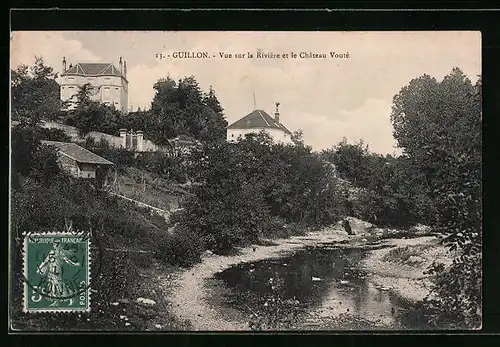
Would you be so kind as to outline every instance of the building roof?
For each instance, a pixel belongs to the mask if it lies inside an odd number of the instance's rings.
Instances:
[[[87,163],[103,165],[113,165],[113,163],[84,148],[74,143],[63,142],[53,141],[42,141],[42,143],[56,147],[60,153],[80,163]]]
[[[257,109],[227,127],[229,129],[240,129],[263,128],[269,128],[278,129],[283,131],[291,135],[291,133],[284,125],[277,121],[272,117],[268,115],[265,111]]]
[[[95,76],[116,76],[125,78],[121,72],[111,63],[78,63],[64,72],[64,75],[72,75]]]

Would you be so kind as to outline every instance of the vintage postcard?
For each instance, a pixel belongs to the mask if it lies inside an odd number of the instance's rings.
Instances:
[[[9,316],[11,331],[138,331],[409,331],[476,330],[482,328],[482,238],[481,139],[482,109],[481,32],[469,31],[286,31],[12,31],[10,51],[10,241]]]

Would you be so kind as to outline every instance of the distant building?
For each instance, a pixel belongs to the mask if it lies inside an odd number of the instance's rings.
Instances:
[[[78,63],[75,65],[70,65],[67,69],[65,57],[63,58],[62,65],[62,71],[60,81],[60,90],[61,100],[68,103],[68,110],[75,106],[77,92],[86,84],[89,84],[89,91],[91,95],[91,99],[111,106],[112,105],[117,109],[123,112],[128,112],[128,86],[126,61],[123,61],[121,56],[119,62],[119,67],[117,68],[111,63],[100,63],[96,62],[84,63]]]
[[[263,110],[257,109],[227,127],[227,142],[234,142],[248,134],[253,133],[258,133],[261,131],[267,132],[275,142],[280,143],[289,144],[293,143],[291,139],[292,134],[280,121],[279,107],[279,103],[276,103],[276,110],[274,119]]]
[[[55,147],[58,153],[58,158],[62,169],[74,177],[88,179],[94,179],[101,185],[108,171],[108,170],[113,164],[113,163],[82,147],[74,143],[51,141],[42,141],[42,143]]]

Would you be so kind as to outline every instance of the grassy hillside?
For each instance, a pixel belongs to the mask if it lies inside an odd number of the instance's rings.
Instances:
[[[113,192],[158,208],[167,211],[171,211],[177,209],[184,196],[186,195],[186,191],[182,185],[165,180],[150,172],[129,167],[125,169],[125,173],[110,172],[106,188]]]

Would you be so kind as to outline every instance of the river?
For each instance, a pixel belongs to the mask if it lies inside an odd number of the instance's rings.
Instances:
[[[262,316],[269,312],[270,300],[292,303],[297,314],[290,329],[315,330],[425,330],[426,328],[418,306],[400,297],[390,288],[377,286],[370,281],[370,274],[363,271],[359,264],[369,251],[384,246],[368,245],[361,247],[341,246],[337,244],[324,244],[299,250],[283,257],[237,264],[215,275],[209,282],[212,289],[212,299],[223,309],[241,312],[240,319],[250,319],[252,313]]]

